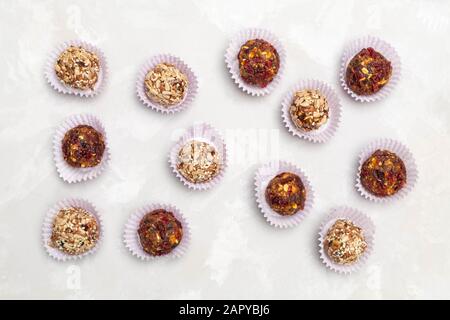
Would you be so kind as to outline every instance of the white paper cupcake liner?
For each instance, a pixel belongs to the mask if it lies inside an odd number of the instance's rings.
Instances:
[[[308,178],[304,172],[298,167],[286,161],[274,161],[264,165],[257,170],[255,177],[255,193],[257,205],[270,225],[280,228],[284,228],[293,227],[297,225],[311,212],[314,201],[314,191]],[[282,216],[273,210],[266,201],[265,192],[268,184],[274,177],[283,172],[288,172],[296,174],[300,177],[304,185],[306,192],[306,197],[304,209],[291,216]]]
[[[106,168],[110,160],[110,150],[105,129],[102,123],[94,115],[88,114],[80,114],[71,116],[58,126],[53,139],[53,151],[54,159],[59,176],[65,181],[69,183],[74,183],[93,179],[100,175]],[[62,148],[62,141],[67,131],[79,125],[89,125],[102,134],[105,142],[105,150],[101,161],[97,166],[89,168],[78,168],[70,166],[64,159]]]
[[[409,149],[400,142],[388,138],[384,139],[378,139],[374,141],[362,150],[359,156],[359,163],[356,180],[356,187],[359,193],[365,198],[375,202],[382,203],[405,197],[413,188],[417,181],[418,177],[418,170],[413,156]],[[387,150],[396,154],[404,163],[406,170],[406,182],[402,189],[401,189],[396,193],[390,196],[382,197],[377,196],[371,193],[363,187],[360,177],[361,168],[363,164],[375,151],[380,149],[381,150]]]
[[[358,210],[344,206],[334,208],[321,225],[319,233],[319,246],[320,258],[325,265],[330,269],[336,272],[344,274],[349,274],[358,271],[366,262],[370,255],[373,251],[374,243],[375,226],[370,218]],[[352,264],[348,265],[337,264],[329,257],[324,248],[324,240],[329,229],[338,219],[344,219],[349,220],[362,229],[367,244],[367,248],[361,257],[357,261]]]
[[[283,75],[286,62],[286,52],[279,38],[267,30],[264,29],[250,28],[241,31],[233,37],[225,54],[225,62],[231,74],[232,78],[238,86],[241,89],[246,93],[255,96],[263,96],[272,92],[279,83]],[[277,74],[272,81],[264,89],[244,82],[240,75],[238,58],[238,54],[242,45],[247,41],[252,39],[262,39],[272,44],[279,54],[280,62],[280,66]]]
[[[138,78],[136,84],[136,90],[138,98],[145,106],[164,114],[171,114],[179,112],[187,108],[194,100],[198,90],[198,81],[196,76],[189,66],[184,61],[179,58],[169,54],[160,54],[152,57],[148,60],[145,63],[141,68],[138,74]],[[153,101],[147,96],[144,83],[147,73],[160,63],[167,63],[172,64],[188,77],[189,84],[184,98],[178,105],[167,107]]]
[[[50,54],[45,67],[45,77],[52,88],[61,93],[66,94],[70,94],[82,97],[92,97],[97,95],[103,90],[108,74],[108,68],[106,59],[104,53],[97,47],[85,41],[73,40],[62,43],[56,47]],[[96,54],[99,59],[100,68],[97,82],[93,88],[93,89],[84,90],[73,88],[63,83],[56,74],[54,66],[60,54],[70,46],[80,46],[87,50]]]
[[[292,135],[302,138],[315,143],[323,143],[329,140],[335,133],[339,126],[342,110],[340,99],[334,90],[326,83],[317,80],[313,80],[302,80],[290,90],[283,100],[282,105],[282,117],[284,125]],[[295,126],[292,120],[289,110],[294,98],[295,92],[302,90],[314,90],[314,89],[318,90],[327,98],[329,109],[329,120],[317,130],[307,131],[302,130]]]
[[[64,261],[80,259],[95,252],[98,248],[104,237],[104,230],[103,219],[93,204],[86,200],[80,199],[72,198],[70,199],[65,199],[59,202],[48,211],[45,217],[42,229],[42,238],[44,247],[49,255],[53,258],[59,261]],[[97,221],[99,229],[99,238],[95,246],[90,250],[84,253],[77,255],[71,255],[57,249],[49,245],[53,229],[53,223],[56,216],[62,208],[69,208],[72,207],[76,207],[84,209],[93,215]]]
[[[341,85],[343,88],[354,100],[362,102],[371,102],[379,100],[387,96],[392,91],[399,81],[401,74],[401,63],[400,58],[396,50],[388,43],[378,38],[370,36],[366,36],[355,40],[349,43],[346,47],[342,56],[341,60],[340,79]],[[364,48],[367,48],[372,47],[390,61],[392,66],[392,74],[390,79],[387,84],[376,93],[372,95],[365,96],[356,94],[347,86],[345,78],[347,66],[351,59]]]
[[[177,178],[187,187],[194,190],[206,190],[212,188],[220,182],[224,175],[227,165],[227,152],[226,145],[222,137],[218,131],[208,124],[203,123],[190,126],[183,135],[172,148],[169,155],[169,164]],[[221,167],[219,173],[210,181],[202,183],[193,183],[186,179],[177,169],[178,159],[178,153],[184,145],[193,140],[195,140],[207,143],[213,145],[219,154]]]
[[[177,258],[181,257],[186,252],[190,242],[191,234],[189,226],[184,216],[180,213],[179,209],[172,205],[157,203],[143,206],[130,216],[125,226],[124,235],[124,244],[129,249],[133,256],[135,256],[142,260],[147,261],[154,259],[166,257]],[[138,233],[139,225],[143,217],[148,213],[158,209],[163,209],[173,213],[176,219],[179,220],[182,225],[183,231],[183,237],[179,244],[168,254],[161,256],[154,256],[144,251],[140,242]]]

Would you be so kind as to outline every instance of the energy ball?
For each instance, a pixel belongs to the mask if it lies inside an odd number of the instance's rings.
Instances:
[[[94,215],[84,209],[76,207],[68,207],[70,208],[61,209],[56,216],[53,222],[52,232],[49,244],[50,246],[70,255],[77,255],[82,254],[92,249],[96,244],[99,238],[99,232],[100,234],[98,223]]]
[[[160,63],[147,73],[144,82],[147,96],[153,101],[165,107],[170,107],[178,104],[182,102],[186,94],[189,82],[187,76],[183,73],[174,65],[166,63]]]
[[[70,46],[60,54],[54,66],[55,71],[57,76],[64,84],[76,89],[84,90],[93,89],[99,78],[100,66],[99,58],[96,54],[85,49],[80,46]]]
[[[395,153],[385,150],[377,150],[362,164],[360,175],[361,183],[366,190],[377,196],[383,197],[390,196],[398,192],[405,185],[407,176],[406,169],[404,163]]]
[[[280,67],[280,58],[276,49],[267,41],[260,39],[253,39],[248,41],[242,45],[238,54],[239,68],[241,77],[246,83],[263,88],[267,86],[274,79],[278,72]]]
[[[161,256],[169,253],[178,246],[182,239],[183,235],[183,230],[182,225],[179,220],[176,219],[173,213],[162,209],[157,209],[146,214],[139,223],[138,234],[141,245],[144,251],[153,256]]]
[[[105,143],[103,135],[92,127],[88,125],[79,125],[69,130],[65,135],[62,141],[62,151],[64,159],[71,167],[84,168],[97,166],[101,162],[105,149]]]
[[[359,95],[371,95],[376,93],[384,87],[388,82],[392,74],[392,69],[391,62],[385,58],[382,54],[370,47],[363,49],[356,55],[352,58],[347,67],[346,74],[346,82],[349,88],[355,93]]]
[[[178,160],[177,169],[184,178],[193,183],[203,183],[212,180],[219,172],[221,168],[220,157],[216,149],[213,145],[200,141],[192,140],[182,147],[178,154]]]
[[[343,219],[338,219],[329,229],[324,240],[324,248],[327,254],[335,263],[345,265],[353,264],[363,255],[367,247],[367,244],[362,229],[351,222],[351,221]]]
[[[301,90],[296,92],[295,93],[294,98],[289,109],[289,111],[292,121],[297,128],[304,131],[309,131],[316,130],[326,123],[329,117],[329,109],[328,102],[325,96],[321,94],[319,90]]]
[[[306,197],[306,190],[300,177],[294,173],[284,172],[275,176],[269,183],[265,191],[265,198],[272,210],[283,216],[290,216],[295,214],[299,211],[304,209]]]

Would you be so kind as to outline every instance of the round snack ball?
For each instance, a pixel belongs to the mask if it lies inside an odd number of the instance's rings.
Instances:
[[[391,62],[385,58],[382,54],[370,47],[363,49],[356,55],[352,58],[347,67],[346,74],[346,82],[349,88],[355,93],[359,95],[371,95],[376,93],[384,87],[388,82],[392,74],[392,69]]]
[[[325,96],[321,94],[319,90],[301,90],[296,92],[295,93],[294,98],[289,109],[290,114],[292,121],[297,128],[304,131],[309,131],[316,130],[326,123],[329,117],[329,109],[328,102]]]
[[[244,45],[242,45],[238,54],[239,68],[241,77],[246,83],[263,88],[267,86],[275,77],[279,71],[280,63],[279,55],[276,49],[267,41],[260,39],[248,40]]]
[[[77,255],[82,254],[92,249],[96,244],[99,238],[99,228],[98,223],[94,215],[82,208],[76,207],[68,207],[70,208],[61,209],[56,216],[53,222],[52,232],[49,245],[69,255]]]
[[[350,221],[345,219],[338,219],[329,229],[324,240],[324,247],[327,254],[335,263],[346,265],[354,263],[363,255],[367,247],[367,244],[362,229],[354,224]]]
[[[299,211],[304,209],[306,197],[306,190],[300,177],[294,173],[284,172],[275,176],[269,183],[265,191],[265,197],[267,202],[272,209],[279,214],[284,216],[288,216],[296,214]]]
[[[85,49],[80,46],[70,46],[60,54],[54,66],[57,77],[65,84],[73,88],[83,90],[93,89],[98,80],[100,68],[100,64],[98,56],[96,54]]]
[[[141,245],[144,251],[153,256],[161,256],[170,253],[174,248],[178,246],[182,239],[183,235],[183,230],[180,221],[176,219],[172,212],[167,211],[163,209],[157,209],[146,214],[139,223],[138,234]]]
[[[407,174],[405,166],[403,162],[395,153],[385,150],[377,150],[363,163],[360,174],[361,183],[367,191],[375,195],[381,197],[390,196],[398,192],[406,183]]]
[[[184,145],[179,151],[177,168],[181,175],[189,181],[193,183],[203,183],[212,180],[219,172],[221,168],[219,155],[215,147],[208,143],[194,140],[192,140]]]
[[[94,167],[100,163],[105,149],[105,144],[103,135],[92,127],[88,125],[80,125],[69,130],[65,135],[62,141],[62,150],[65,161],[71,166],[79,168]]]
[[[163,106],[168,107],[174,106],[182,102],[186,94],[189,82],[187,76],[183,73],[174,65],[166,63],[160,63],[147,73],[144,82],[147,96],[153,101]]]

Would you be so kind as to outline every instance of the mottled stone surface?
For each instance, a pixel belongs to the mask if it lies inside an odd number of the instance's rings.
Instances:
[[[444,63],[450,55],[450,1],[367,0],[317,1],[290,0],[244,1],[181,0],[177,2],[136,0],[120,5],[105,1],[2,1],[0,5],[0,30],[4,30],[0,44],[3,66],[0,76],[0,147],[13,153],[13,158],[0,156],[0,298],[203,298],[249,299],[254,298],[450,298],[450,235],[448,228],[450,221],[450,173],[435,163],[450,163],[450,72],[444,72]],[[404,72],[394,91],[386,100],[366,106],[352,101],[339,87],[337,80],[339,61],[346,42],[364,34],[375,34],[394,45],[401,56]],[[233,83],[223,61],[229,38],[242,27],[251,25],[268,28],[282,38],[288,54],[284,78],[276,90],[264,99],[255,99],[242,93]],[[85,184],[67,185],[58,178],[52,158],[51,140],[55,128],[66,116],[85,112],[97,114],[107,126],[113,162],[100,178]],[[385,206],[369,203],[355,191],[355,165],[360,149],[378,135],[402,140],[414,153],[420,173],[419,183],[406,199]],[[123,246],[121,236],[126,216],[150,200],[174,203],[184,212],[192,225],[193,242],[183,259],[146,264],[132,257]],[[279,158],[298,163],[310,177],[317,196],[314,212],[294,230],[276,230],[268,226],[255,205],[253,186],[254,171],[262,163]],[[80,262],[60,264],[47,256],[40,240],[42,221],[47,210],[61,199],[73,194],[90,199],[105,215],[106,238],[95,254]],[[371,216],[377,226],[375,251],[361,272],[346,278],[332,273],[319,262],[316,234],[321,221],[331,207],[342,204],[352,205]],[[335,138],[320,146],[298,141],[287,134],[282,126],[279,108],[282,97],[290,87],[303,77],[322,79],[335,88],[345,107],[343,121]],[[185,127],[199,120],[209,121],[222,132],[230,150],[229,167],[221,184],[207,192],[191,193],[173,177],[167,163],[167,154]],[[190,63],[201,80],[200,96],[189,110],[175,117],[162,117],[143,107],[133,93],[138,67],[155,52],[174,52]],[[105,52],[111,72],[104,91],[97,98],[84,100],[58,94],[44,80],[43,69],[48,52],[61,42],[77,38],[93,42]],[[299,23],[299,12],[305,13]]]

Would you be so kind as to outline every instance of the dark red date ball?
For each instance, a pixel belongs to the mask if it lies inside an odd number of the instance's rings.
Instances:
[[[238,54],[240,76],[246,83],[263,88],[267,86],[275,77],[279,71],[280,63],[279,55],[276,49],[267,41],[260,39],[253,39],[248,41],[243,45],[242,45]]]
[[[283,172],[274,177],[269,183],[265,191],[265,195],[266,201],[273,210],[279,214],[285,216],[295,215],[298,211],[305,209],[304,208],[306,197],[306,190],[302,181],[299,176],[293,173]]]
[[[182,225],[171,212],[162,209],[158,209],[144,215],[139,225],[138,234],[143,250],[153,256],[161,256],[170,253],[174,248],[178,246],[182,239],[183,235],[183,230]]]
[[[370,47],[363,49],[356,55],[352,58],[347,67],[346,74],[346,82],[349,88],[355,93],[359,95],[371,95],[376,93],[382,89],[389,81],[392,74],[392,69],[391,62],[385,58],[382,54]]]
[[[92,127],[88,125],[80,125],[69,130],[65,135],[62,141],[62,150],[64,159],[70,166],[80,168],[94,167],[100,163],[105,150],[105,143],[103,135]]]
[[[398,192],[405,185],[407,176],[406,169],[404,163],[396,154],[386,150],[377,150],[363,163],[360,174],[362,186],[371,193],[377,196],[383,197],[390,196]]]

